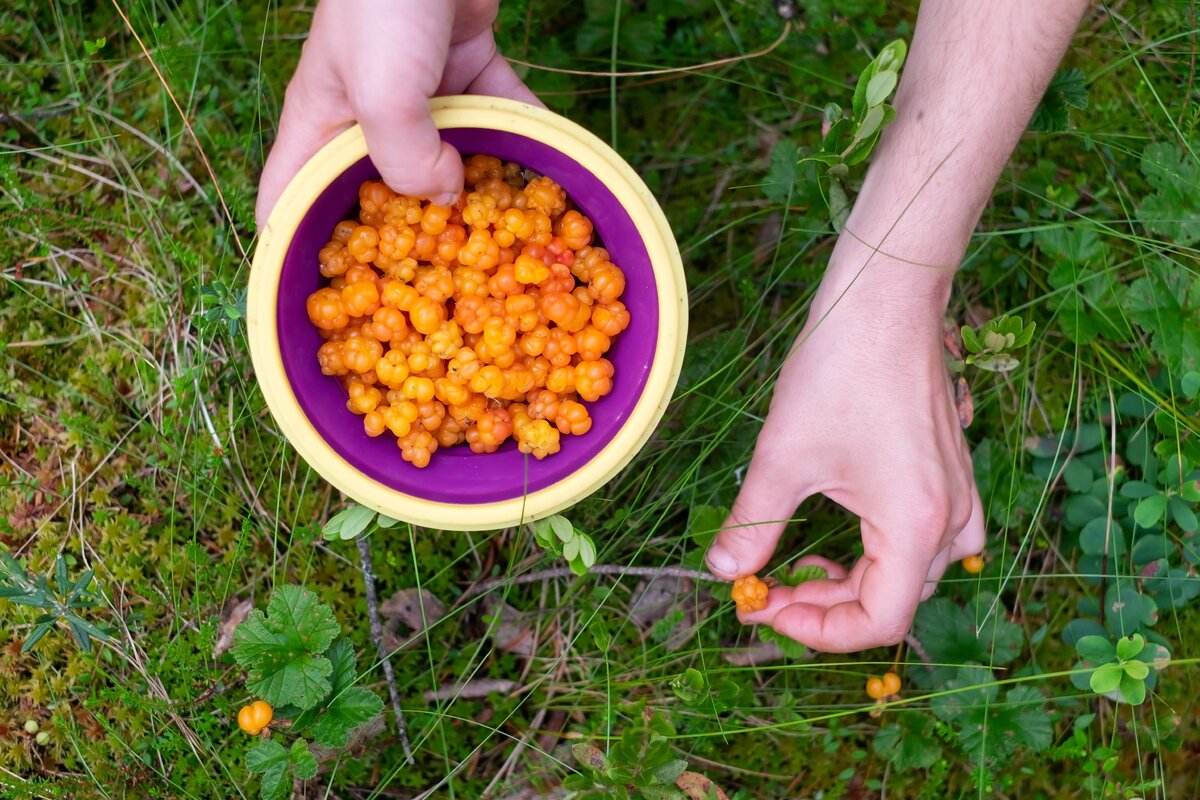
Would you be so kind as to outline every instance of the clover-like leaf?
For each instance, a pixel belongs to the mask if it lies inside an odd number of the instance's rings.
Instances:
[[[329,607],[319,602],[316,595],[303,587],[288,584],[273,591],[269,600],[266,614],[257,609],[251,612],[235,631],[231,651],[234,657],[248,672],[247,689],[274,706],[294,705],[301,709],[311,708],[329,694],[332,665],[322,654],[341,631]]]
[[[1089,679],[1091,689],[1098,694],[1106,694],[1118,688],[1125,673],[1120,663],[1112,662],[1100,666],[1093,670]]]
[[[1079,639],[1074,646],[1079,657],[1097,666],[1116,660],[1117,656],[1116,649],[1113,644],[1107,637],[1099,635],[1087,635]]]
[[[1122,661],[1127,661],[1134,658],[1144,649],[1145,643],[1145,639],[1139,634],[1134,634],[1128,637],[1123,637],[1116,642],[1115,649],[1115,653],[1118,659]]]

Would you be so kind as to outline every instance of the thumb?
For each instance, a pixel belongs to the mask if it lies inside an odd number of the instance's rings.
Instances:
[[[376,99],[365,98],[355,109],[356,116],[362,127],[370,156],[385,183],[396,192],[428,198],[441,205],[451,205],[463,189],[463,168],[460,155],[451,145],[442,141],[430,114],[428,97],[414,87],[388,84],[385,95]]]
[[[715,575],[727,580],[758,572],[770,559],[787,524],[803,498],[787,488],[779,471],[763,467],[761,459],[755,458],[751,463],[741,490],[722,529],[710,547],[706,559],[709,567]]]

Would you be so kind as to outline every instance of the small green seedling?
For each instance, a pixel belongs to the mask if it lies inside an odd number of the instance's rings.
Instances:
[[[595,564],[597,554],[595,544],[589,535],[577,530],[571,522],[561,515],[553,515],[535,523],[532,528],[536,540],[541,547],[555,555],[560,555],[566,559],[572,571],[579,575],[584,575],[590,567]]]
[[[991,372],[1006,372],[1014,369],[1021,363],[1012,353],[1025,347],[1030,343],[1036,329],[1036,322],[1026,323],[1018,317],[1003,315],[987,321],[977,331],[969,326],[961,327],[961,337],[968,354],[963,360],[951,362],[950,367],[952,371],[961,372],[969,365]]]
[[[1156,654],[1159,648],[1146,648],[1146,641],[1141,634],[1136,633],[1131,636],[1119,638],[1115,643],[1103,636],[1095,635],[1083,636],[1075,645],[1077,654],[1083,660],[1076,665],[1076,669],[1091,669],[1087,674],[1088,685],[1093,692],[1134,705],[1142,703],[1146,697],[1148,680],[1153,674],[1152,667],[1156,667]]]

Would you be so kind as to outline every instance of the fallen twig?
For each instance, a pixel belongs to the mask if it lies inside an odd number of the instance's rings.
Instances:
[[[584,577],[588,575],[608,575],[650,577],[673,577],[712,582],[726,582],[722,579],[705,571],[674,567],[646,567],[615,565],[594,565],[588,569],[584,576],[579,576],[569,567],[561,567],[543,570],[510,577],[502,577],[482,582],[467,590],[465,597],[472,597],[503,585],[517,585],[567,577]]]
[[[389,653],[383,642],[383,633],[369,541],[366,537],[358,536],[357,540],[366,595],[371,637],[376,646],[386,679],[403,749],[408,765],[415,764],[399,698],[399,694]]]

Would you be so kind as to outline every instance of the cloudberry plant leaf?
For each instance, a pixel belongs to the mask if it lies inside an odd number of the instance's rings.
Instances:
[[[1146,179],[1155,191],[1144,199],[1138,210],[1138,216],[1149,231],[1168,237],[1180,245],[1190,245],[1200,241],[1200,164],[1181,147],[1170,143],[1156,142],[1147,146],[1142,154],[1141,167]]]
[[[1085,75],[1078,67],[1058,71],[1052,79],[1029,125],[1030,130],[1037,132],[1064,132],[1070,130],[1069,108],[1086,109],[1088,104]]]
[[[1006,763],[1021,746],[1037,752],[1045,750],[1053,741],[1053,730],[1050,719],[1043,710],[1044,698],[1038,690],[1029,686],[1014,686],[1001,701],[999,690],[990,672],[982,667],[962,667],[946,684],[945,689],[963,689],[931,699],[931,707],[937,717],[954,725],[960,745],[969,759],[976,763],[987,762],[997,765]]]
[[[796,145],[791,139],[783,138],[776,143],[770,155],[768,172],[763,185],[763,193],[770,200],[776,202],[785,202],[792,193],[798,177],[798,163],[800,156]]]
[[[1122,308],[1138,327],[1150,335],[1151,348],[1174,373],[1182,373],[1200,368],[1200,283],[1178,265],[1159,262],[1147,265],[1147,274],[1129,285],[1122,295]]]
[[[262,773],[261,794],[262,800],[278,800],[291,794],[292,782],[288,773],[300,779],[307,779],[316,775],[317,763],[304,739],[297,739],[288,751],[277,739],[265,739],[260,741],[247,752],[246,765],[250,773]]]
[[[915,622],[915,633],[935,664],[985,663],[995,665],[1004,665],[1012,662],[1020,652],[1024,638],[1021,628],[1005,619],[1008,610],[990,592],[980,592],[973,603],[964,609],[947,598],[934,598],[919,607]],[[924,670],[913,673],[918,680],[944,679],[953,673],[953,667],[935,667],[932,675]]]
[[[316,742],[327,747],[338,748],[345,746],[353,729],[373,719],[383,709],[383,703],[376,694],[365,688],[354,685],[357,679],[356,662],[353,646],[347,638],[336,640],[325,653],[332,665],[331,690],[329,702],[318,709],[318,713],[311,711],[296,720],[296,727],[302,727],[308,718],[316,717],[311,726],[311,733]]]
[[[327,696],[330,690],[329,677],[333,668],[330,660],[321,655],[341,632],[330,607],[319,602],[316,595],[304,587],[288,585],[273,590],[265,613],[257,609],[251,612],[235,631],[231,651],[238,663],[248,671],[247,689],[273,706],[294,705],[301,709],[311,708]]]
[[[915,769],[925,769],[933,765],[942,755],[942,748],[934,730],[934,721],[926,714],[905,713],[898,716],[898,724],[887,725],[880,729],[873,739],[874,751],[881,757],[891,762],[897,770],[904,771]]]

